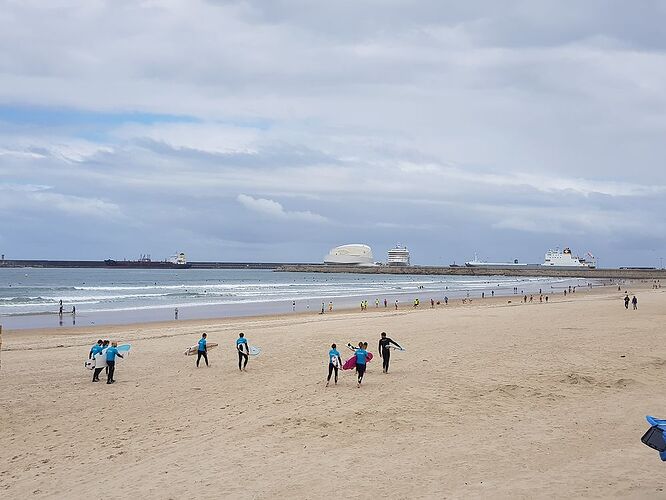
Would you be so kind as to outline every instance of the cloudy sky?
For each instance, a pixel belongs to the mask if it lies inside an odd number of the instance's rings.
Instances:
[[[319,262],[331,246],[357,242],[371,245],[378,260],[397,242],[408,245],[416,264],[458,264],[478,253],[480,258],[540,262],[548,247],[571,246],[577,253],[593,252],[603,265],[657,265],[666,254],[666,39],[663,35],[666,5],[658,1],[460,1],[335,0],[213,1],[193,0],[0,0],[0,250],[9,258],[130,258],[146,252],[159,259],[184,250],[190,260]]]

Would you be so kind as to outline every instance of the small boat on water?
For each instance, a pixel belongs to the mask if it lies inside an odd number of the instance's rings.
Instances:
[[[118,268],[161,269],[187,269],[192,267],[192,264],[188,263],[184,253],[180,252],[168,260],[160,261],[153,261],[148,254],[141,255],[138,260],[125,260],[119,261],[111,259],[104,260],[105,265],[108,267]]]

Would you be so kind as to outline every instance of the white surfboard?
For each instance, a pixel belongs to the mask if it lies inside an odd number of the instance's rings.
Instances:
[[[95,368],[100,369],[100,368],[104,368],[107,366],[106,359],[106,349],[103,350],[103,351],[99,353],[94,356],[95,364]]]
[[[189,356],[197,354],[198,350],[198,344],[195,344],[195,345],[188,347],[184,352],[185,355]],[[208,342],[206,348],[207,346],[207,351],[209,351],[217,347],[219,343]]]

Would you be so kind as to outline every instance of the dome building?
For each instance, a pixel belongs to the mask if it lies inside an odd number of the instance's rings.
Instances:
[[[324,263],[328,265],[348,265],[369,266],[374,265],[374,260],[372,250],[368,245],[360,244],[349,244],[333,248],[324,258]]]

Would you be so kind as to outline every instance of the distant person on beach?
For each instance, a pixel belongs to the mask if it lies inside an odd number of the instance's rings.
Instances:
[[[249,356],[249,348],[247,343],[247,339],[244,337],[244,333],[240,333],[239,337],[236,341],[236,346],[238,353],[238,366],[240,371],[246,371],[246,367],[248,362]]]
[[[115,367],[115,357],[117,356],[123,359],[123,355],[120,354],[117,348],[117,342],[113,341],[110,346],[106,351],[106,360],[108,368],[107,380],[107,384],[111,384],[115,383],[114,377]]]
[[[329,357],[328,374],[326,385],[328,388],[332,374],[335,373],[334,382],[337,386],[339,369],[342,365],[340,354],[337,350],[336,344],[335,343],[331,345],[331,348],[328,354]]]
[[[174,319],[177,320],[178,320],[178,308],[175,308],[174,313]]]
[[[401,346],[390,338],[388,338],[386,332],[382,332],[381,337],[379,341],[378,348],[379,354],[383,361],[383,373],[388,373],[390,360],[390,344],[395,345],[397,348],[402,349]]]
[[[292,301],[292,311],[295,311],[296,303],[295,301]]]
[[[638,303],[636,296],[634,295],[631,301],[633,308],[633,310],[637,310],[637,301]]]
[[[329,312],[332,312],[333,310],[333,304],[331,300],[329,303]]]
[[[491,293],[491,297],[494,297],[494,290],[492,290]]]
[[[203,333],[201,338],[198,342],[197,358],[196,365],[197,369],[199,367],[200,359],[203,357],[206,363],[206,366],[209,366],[207,355],[207,334]]]
[[[448,305],[448,296],[446,296],[445,295],[444,300],[445,305]]]
[[[387,308],[387,304],[388,304],[386,297],[384,300],[384,307]]]
[[[549,297],[547,294],[545,298],[546,303],[548,303]]]
[[[375,303],[376,308],[379,308],[379,300],[380,299],[376,298]]]
[[[629,307],[630,299],[628,295],[625,295],[624,301],[625,309],[628,309]]]
[[[76,310],[75,306],[72,306],[72,315],[76,315]]]
[[[59,316],[61,316],[62,318],[63,312],[63,306],[62,303],[59,307]]]
[[[398,301],[396,298],[395,303],[395,310],[398,310]]]
[[[324,314],[325,312],[325,304],[326,303],[322,302],[321,310],[321,314]]]
[[[431,308],[434,308],[435,304],[434,299],[431,298],[430,300],[431,306]]]

